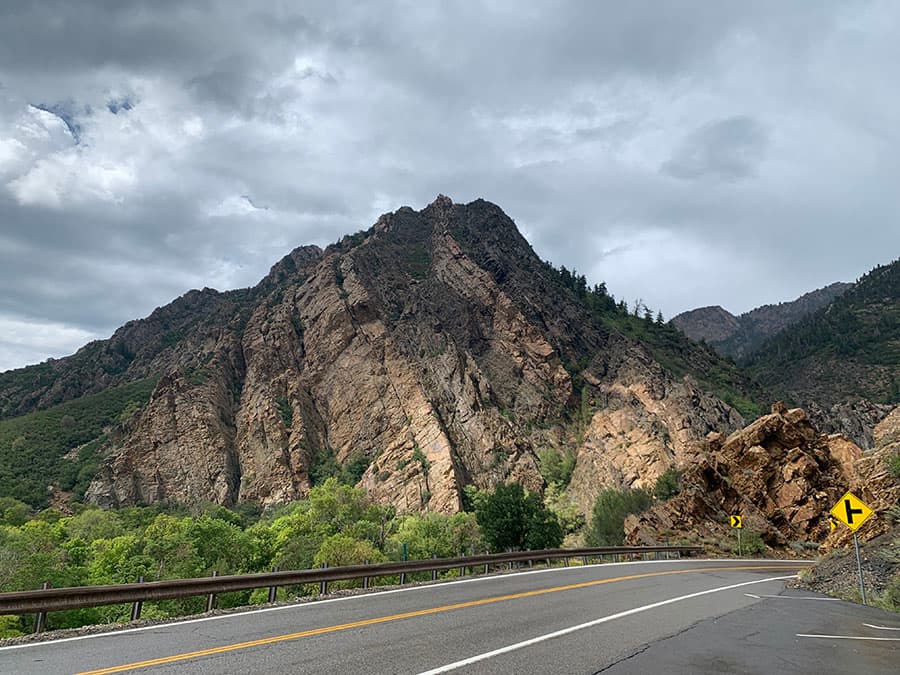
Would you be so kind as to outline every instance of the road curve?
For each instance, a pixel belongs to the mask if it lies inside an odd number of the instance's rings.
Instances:
[[[86,673],[245,673],[249,672],[338,673],[590,673],[622,666],[660,641],[679,636],[709,620],[742,611],[781,593],[786,580],[806,564],[793,561],[763,561],[684,560],[607,564],[497,575],[192,620],[25,646],[0,648],[0,672],[25,674]],[[896,643],[872,643],[874,649],[893,649]]]

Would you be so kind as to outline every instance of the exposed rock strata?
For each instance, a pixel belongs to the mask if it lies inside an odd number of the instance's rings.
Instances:
[[[565,288],[556,283],[501,209],[481,200],[461,206],[442,196],[420,213],[407,208],[382,216],[373,228],[326,249],[299,249],[277,264],[230,321],[192,336],[186,350],[167,363],[167,374],[89,490],[88,498],[108,506],[157,501],[232,503],[251,500],[268,506],[306,495],[310,487],[310,471],[324,457],[333,456],[338,464],[366,467],[358,483],[376,499],[404,510],[456,511],[460,508],[463,485],[485,488],[513,479],[535,492],[544,489],[536,454],[545,447],[578,452],[578,463],[570,494],[585,511],[603,486],[646,485],[672,465],[685,463],[688,448],[711,429],[731,430],[741,425],[740,415],[689,380],[674,378],[640,344],[606,328]]]

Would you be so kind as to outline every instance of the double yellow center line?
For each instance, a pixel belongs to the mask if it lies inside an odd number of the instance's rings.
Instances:
[[[83,672],[77,675],[104,675],[166,664],[256,647],[400,620],[431,615],[455,610],[469,608],[554,593],[579,589],[617,582],[661,576],[719,571],[734,571],[786,569],[791,567],[783,564],[775,566],[771,565],[743,566],[724,566],[644,573],[590,581],[487,598],[395,614],[308,630],[179,654]],[[798,564],[798,568],[806,565]]]

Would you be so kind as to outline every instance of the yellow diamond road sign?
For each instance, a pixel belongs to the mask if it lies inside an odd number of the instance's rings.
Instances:
[[[738,515],[730,515],[730,524],[732,528],[738,529],[742,529],[742,516]]]
[[[848,491],[830,511],[833,516],[846,525],[852,530],[855,531],[873,514],[873,510],[852,493]]]

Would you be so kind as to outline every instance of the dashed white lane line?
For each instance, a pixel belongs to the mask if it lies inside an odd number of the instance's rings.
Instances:
[[[423,672],[418,675],[436,675],[454,670],[497,656],[537,644],[581,630],[670,604],[714,593],[757,584],[796,578],[795,574],[750,581],[715,588],[677,597],[631,609],[543,635],[477,655]]]
[[[893,627],[881,626],[865,623],[863,623],[863,627],[864,626],[875,629],[881,630],[896,631],[900,631],[900,627]]]
[[[795,634],[799,637],[810,638],[835,639],[860,640],[871,641],[900,641],[900,638],[879,637],[859,636],[835,635],[813,634]]]

